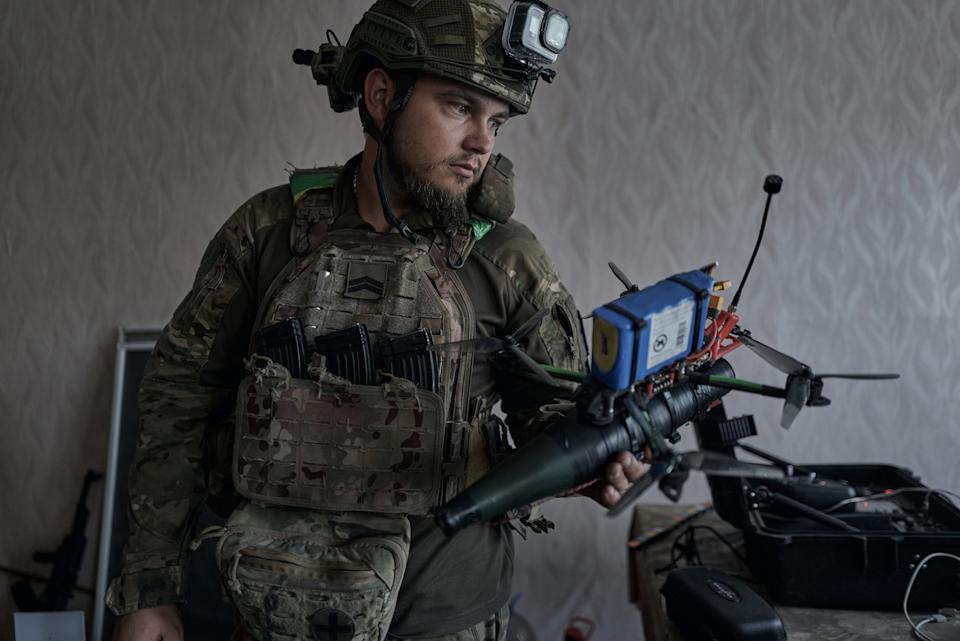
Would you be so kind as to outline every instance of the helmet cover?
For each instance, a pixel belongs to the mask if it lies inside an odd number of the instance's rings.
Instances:
[[[504,51],[501,41],[507,14],[500,6],[488,0],[378,0],[355,26],[338,62],[336,71],[326,76],[332,92],[354,96],[353,104],[359,99],[366,74],[374,67],[381,67],[393,72],[418,74],[430,74],[467,84],[508,103],[513,114],[525,114],[529,109],[538,75],[509,58]]]

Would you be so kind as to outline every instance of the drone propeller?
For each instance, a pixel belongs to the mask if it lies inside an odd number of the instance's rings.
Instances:
[[[899,374],[872,374],[854,373],[814,374],[809,366],[753,338],[749,331],[737,328],[734,333],[741,343],[745,345],[769,364],[788,375],[785,390],[785,400],[781,417],[781,426],[787,430],[793,423],[803,406],[825,406],[830,404],[830,399],[822,395],[823,378],[836,378],[854,380],[889,380],[899,378]]]
[[[687,470],[699,470],[710,476],[749,478],[785,479],[785,472],[776,466],[743,462],[733,457],[701,449],[678,454],[670,451],[666,457],[652,461],[649,470],[624,492],[617,504],[608,511],[608,515],[612,517],[619,515],[655,483],[676,472]]]
[[[786,477],[783,470],[775,466],[764,464],[749,463],[741,461],[733,457],[710,451],[700,450],[681,454],[682,463],[692,469],[699,470],[710,476],[749,478],[782,479]]]
[[[789,376],[786,388],[786,396],[781,416],[781,426],[785,429],[789,429],[799,413],[803,406],[807,404],[811,396],[811,379],[801,375]]]
[[[736,327],[732,333],[737,336],[740,342],[746,346],[768,363],[785,374],[791,375],[809,367],[794,358],[783,353],[753,338],[750,331]]]
[[[532,358],[520,347],[519,341],[537,327],[550,312],[550,309],[543,309],[520,325],[514,332],[503,337],[482,337],[447,343],[436,343],[431,346],[432,351],[444,352],[505,353],[514,357],[528,369],[539,377],[545,383],[553,386],[557,385],[557,381],[552,377]]]
[[[870,374],[856,373],[858,374],[840,373],[833,373],[829,374],[819,374],[815,377],[820,379],[831,378],[835,378],[855,380],[890,380],[899,378],[899,374],[893,373]]]

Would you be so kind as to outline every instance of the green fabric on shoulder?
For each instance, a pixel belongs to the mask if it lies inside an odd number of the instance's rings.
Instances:
[[[298,202],[306,193],[314,189],[326,189],[334,186],[339,174],[339,168],[324,168],[320,169],[298,170],[290,174],[290,185],[294,203]]]
[[[468,221],[468,223],[473,229],[475,239],[479,241],[481,239],[494,227],[494,223],[487,219],[476,217],[471,217]]]

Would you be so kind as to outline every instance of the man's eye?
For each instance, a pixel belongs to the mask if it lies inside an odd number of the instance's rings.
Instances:
[[[451,103],[451,107],[454,112],[459,115],[465,115],[469,113],[469,107],[462,103]]]

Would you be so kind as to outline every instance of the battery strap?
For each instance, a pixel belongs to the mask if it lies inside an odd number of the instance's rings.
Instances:
[[[629,310],[613,302],[611,302],[604,306],[604,307],[613,311],[625,317],[633,323],[634,343],[632,352],[632,363],[629,377],[632,382],[637,373],[639,350],[640,334],[642,329],[647,325],[646,321]]]
[[[684,287],[692,292],[698,300],[697,309],[695,316],[694,329],[693,337],[696,337],[697,344],[692,346],[693,351],[700,349],[701,321],[703,301],[709,298],[710,292],[696,285],[679,275],[675,275],[668,278],[667,280],[674,282]]]

